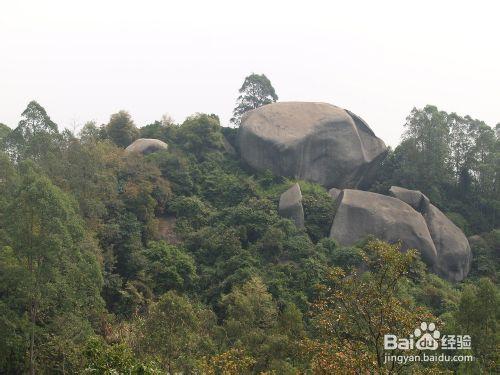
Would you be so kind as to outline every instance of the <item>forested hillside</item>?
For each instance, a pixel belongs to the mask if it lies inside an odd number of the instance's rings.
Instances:
[[[0,125],[0,373],[83,374],[259,374],[431,373],[493,373],[498,370],[500,341],[497,327],[500,314],[499,275],[500,237],[500,126],[496,130],[479,120],[441,111],[432,105],[410,111],[401,144],[389,152],[369,190],[387,195],[392,184],[422,191],[468,236],[473,255],[472,268],[466,280],[453,284],[428,271],[416,251],[400,252],[397,245],[369,238],[354,246],[342,247],[329,234],[335,212],[334,202],[322,186],[299,180],[304,204],[305,230],[278,215],[279,196],[297,181],[250,169],[238,156],[237,128],[222,128],[215,114],[194,114],[179,125],[167,117],[139,128],[125,110],[111,116],[108,124],[87,123],[78,134],[57,127],[41,105],[34,101],[28,105],[15,129]],[[381,347],[384,333],[408,335],[422,320],[436,322],[443,333],[471,335],[474,363],[384,363]],[[137,138],[156,138],[168,144],[168,149],[144,155],[123,150]],[[274,90],[264,93],[276,101]],[[237,124],[245,106],[232,121]]]

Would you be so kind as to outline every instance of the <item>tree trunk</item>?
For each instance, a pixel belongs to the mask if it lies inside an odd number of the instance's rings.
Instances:
[[[30,338],[30,374],[33,375],[35,374],[35,360],[34,356],[35,336],[35,305],[33,300],[31,301],[30,312],[31,327]]]

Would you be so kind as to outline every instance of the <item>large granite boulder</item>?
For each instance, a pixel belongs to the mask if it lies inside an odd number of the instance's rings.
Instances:
[[[166,150],[168,147],[167,143],[157,139],[141,138],[136,140],[125,149],[126,152],[131,153],[138,153],[147,154],[162,150]]]
[[[279,213],[281,217],[287,218],[292,220],[298,228],[304,228],[304,213],[302,203],[302,196],[300,186],[296,183],[290,188],[282,194],[281,194],[279,202]]]
[[[430,204],[427,210],[423,215],[426,221],[437,251],[438,256],[435,268],[435,272],[451,281],[460,281],[466,277],[470,269],[472,258],[472,252],[468,241],[463,232],[434,205]]]
[[[341,188],[362,187],[370,183],[377,167],[386,155],[387,149],[383,141],[377,137],[366,123],[353,113],[330,104],[310,102],[279,102],[260,107],[248,112],[243,116],[238,136],[241,156],[249,165],[257,170],[271,170],[273,174],[312,181],[328,188],[335,187]]]
[[[421,214],[414,210],[410,205],[396,198],[370,192],[349,189],[345,189],[336,200],[337,208],[330,235],[342,245],[349,246],[371,235],[391,243],[401,241],[403,251],[412,248],[419,250],[424,261],[432,265],[436,263],[437,254],[436,249],[424,219]]]
[[[436,207],[430,203],[428,198],[419,191],[392,186],[389,191],[393,197],[362,191],[345,189],[336,199],[337,211],[331,230],[330,236],[335,238],[343,245],[350,245],[370,235],[391,242],[401,240],[403,244],[403,249],[414,248],[420,251],[423,259],[435,273],[451,281],[459,281],[465,278],[470,269],[472,255],[469,242],[461,230]],[[333,197],[339,193],[335,189]]]

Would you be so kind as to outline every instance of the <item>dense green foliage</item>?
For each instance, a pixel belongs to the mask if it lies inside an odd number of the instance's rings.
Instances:
[[[120,146],[125,147],[132,143],[139,135],[139,131],[136,127],[127,111],[121,111],[117,113],[112,115],[108,124],[104,129],[106,136],[117,145]]]
[[[11,130],[7,125],[0,123],[0,143],[11,131]]]
[[[300,180],[305,212],[305,231],[277,215],[278,196],[295,182],[266,173],[252,174],[229,149],[235,134],[222,128],[216,115],[195,114],[179,125],[161,120],[137,130],[126,111],[111,116],[110,123],[100,127],[88,122],[78,136],[66,131],[60,132],[40,105],[32,101],[15,131],[6,130],[0,154],[0,333],[0,373],[19,374],[33,369],[38,373],[124,373],[141,374],[180,373],[233,374],[261,373],[294,374],[298,372],[327,373],[322,364],[347,374],[351,362],[368,371],[388,371],[380,362],[380,337],[370,337],[376,327],[381,333],[389,326],[403,335],[420,319],[433,317],[451,333],[466,332],[472,336],[472,350],[477,359],[472,368],[455,363],[404,368],[400,371],[493,371],[498,361],[498,282],[500,237],[498,227],[498,139],[490,128],[476,120],[445,114],[430,106],[410,114],[404,142],[388,157],[373,190],[386,191],[391,184],[421,189],[475,238],[471,242],[474,257],[470,277],[460,284],[451,284],[428,272],[414,251],[402,255],[395,246],[372,240],[346,249],[328,236],[335,208],[324,188]],[[145,155],[124,153],[123,148],[138,137],[156,137],[170,144],[168,150]],[[378,311],[382,317],[381,324],[356,315],[356,309]],[[346,356],[355,356],[356,361],[346,362]],[[339,318],[325,326],[334,315]]]
[[[3,324],[15,323],[16,330],[3,329],[5,342],[2,346],[3,366],[9,369],[22,369],[26,361],[22,354],[29,350],[29,368],[60,370],[67,358],[72,356],[71,350],[80,342],[81,336],[92,332],[92,327],[104,310],[101,296],[102,276],[98,260],[99,251],[95,243],[84,230],[82,219],[77,215],[74,203],[69,196],[52,184],[48,178],[39,173],[29,159],[19,164],[19,177],[4,208],[9,217],[3,216],[2,224],[7,238],[1,250],[0,266],[2,281],[0,288],[2,315],[6,318],[12,317],[13,321],[4,320]]]
[[[463,117],[453,113],[449,114],[430,105],[420,110],[414,108],[406,121],[403,141],[386,159],[378,181],[372,188],[375,191],[385,193],[392,184],[420,190],[444,211],[448,213],[451,219],[468,234],[487,232],[499,227],[500,212],[500,140],[493,129],[480,120],[475,120],[468,116]]]

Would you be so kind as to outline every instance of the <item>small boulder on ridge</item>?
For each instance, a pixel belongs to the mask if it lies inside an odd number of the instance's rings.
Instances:
[[[279,202],[279,213],[281,217],[287,218],[292,220],[298,228],[304,228],[304,213],[302,203],[302,196],[299,184],[297,183],[281,194]]]
[[[389,193],[394,197],[408,204],[421,213],[427,211],[430,203],[429,199],[424,194],[419,191],[415,190],[411,190],[397,186],[390,186]]]
[[[126,152],[131,153],[136,153],[149,154],[157,151],[164,150],[168,149],[168,145],[164,142],[157,139],[141,138],[136,140],[125,149]]]

